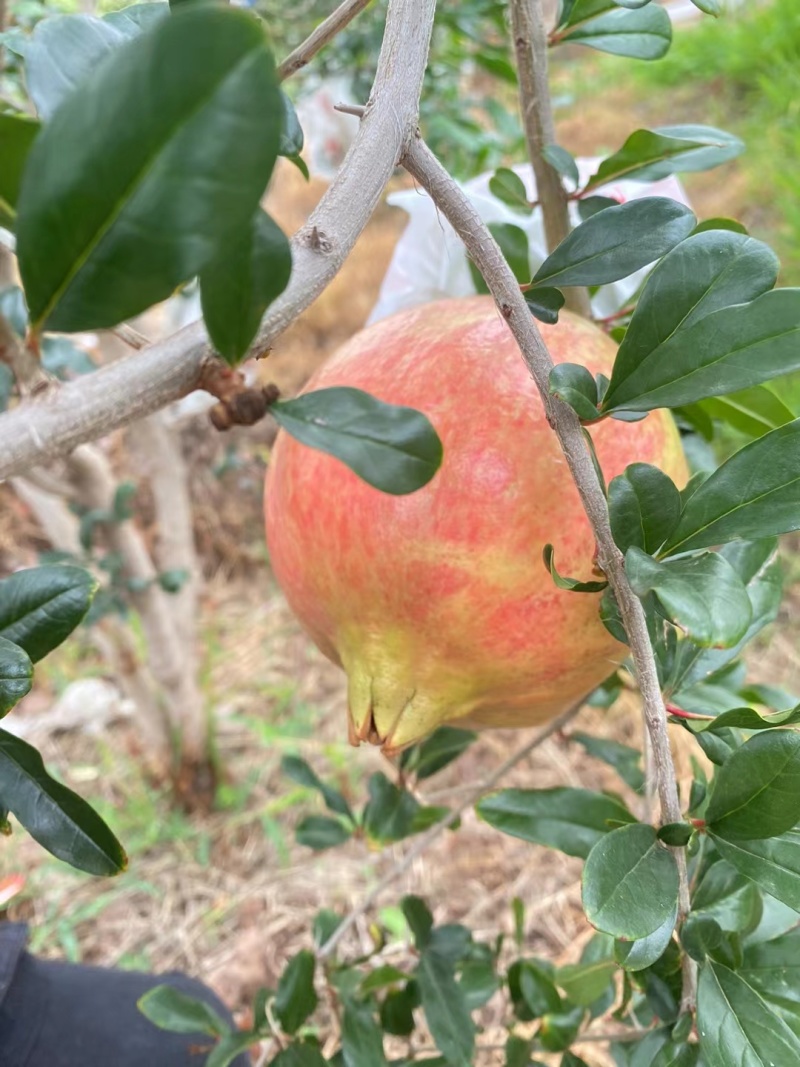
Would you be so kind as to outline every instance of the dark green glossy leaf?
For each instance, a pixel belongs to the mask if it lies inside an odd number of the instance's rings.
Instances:
[[[294,105],[285,91],[280,90],[280,95],[283,108],[283,126],[280,139],[279,154],[294,161],[298,157],[304,146],[304,135]]]
[[[52,565],[37,567],[17,572],[0,582],[0,636],[24,648],[34,664],[63,642],[85,617],[97,588],[97,582],[88,572],[78,567]]]
[[[709,828],[717,835],[727,840],[755,840],[776,837],[795,826],[800,820],[800,734],[786,729],[756,734],[730,757],[715,776],[713,792],[705,816]]]
[[[698,1045],[684,1042],[678,1042],[668,1041],[659,1051],[649,1067],[694,1067],[698,1064],[699,1052]]]
[[[637,824],[616,829],[601,839],[590,852],[584,868],[582,882],[582,899],[587,918],[598,929],[622,939],[635,940],[647,937],[661,927],[673,912],[678,896],[678,873],[675,858],[658,840],[653,827]]]
[[[608,585],[607,580],[595,580],[583,581],[560,575],[556,568],[554,558],[554,550],[552,544],[546,544],[543,551],[543,561],[550,573],[552,580],[558,588],[580,593],[595,593],[605,590]]]
[[[522,1021],[529,1021],[548,1014],[559,1013],[563,1007],[561,997],[556,988],[551,976],[538,961],[522,959],[514,962],[508,970],[507,977],[509,991],[516,1016]]]
[[[664,552],[683,552],[743,538],[763,538],[800,529],[800,419],[772,431],[741,449],[709,476],[686,503],[679,523],[664,547]]]
[[[740,975],[754,989],[776,1010],[793,1031],[800,1037],[800,931],[795,930],[764,943],[745,946]]]
[[[319,948],[325,944],[335,932],[341,924],[343,917],[330,909],[324,908],[315,914],[312,930],[313,928],[314,945]]]
[[[475,1041],[475,1028],[467,1006],[465,996],[455,979],[451,965],[436,953],[423,950],[416,971],[416,979],[419,987],[422,1006],[429,1029],[437,1047],[453,1067],[471,1067]]]
[[[545,261],[534,276],[534,285],[563,286],[605,284],[625,277],[657,260],[690,234],[697,220],[688,208],[668,198],[649,197],[635,200],[598,212],[571,232]]]
[[[507,1039],[505,1049],[505,1067],[529,1067],[534,1061],[531,1060],[531,1055],[533,1042],[511,1034]]]
[[[471,1012],[485,1005],[500,988],[500,983],[492,960],[472,960],[461,965],[458,982],[466,1001],[467,1009]]]
[[[642,463],[635,463],[628,466],[624,473],[612,479],[609,485],[608,496],[612,533],[619,548],[624,552],[631,547],[635,547],[650,555],[657,551],[678,523],[681,511],[681,498],[678,489],[669,477],[655,466]]]
[[[763,913],[762,895],[756,886],[728,863],[723,860],[715,863],[707,870],[692,896],[692,914],[713,917],[723,930],[745,934],[750,932],[758,926]]]
[[[609,833],[611,822],[633,822],[634,818],[621,801],[603,794],[580,789],[559,787],[543,790],[507,789],[486,797],[475,807],[479,816],[498,830],[534,843],[558,849],[570,855],[586,859],[594,845]]]
[[[710,834],[721,856],[741,873],[784,904],[800,912],[800,832],[793,829],[776,838],[728,841]]]
[[[533,209],[528,199],[525,186],[521,178],[512,170],[508,168],[501,167],[496,170],[489,181],[489,190],[495,197],[508,206],[524,214],[530,214]]]
[[[610,207],[614,207],[619,206],[619,201],[611,197],[599,196],[589,196],[587,197],[581,197],[577,202],[579,216],[582,222],[584,222],[600,211]]]
[[[693,232],[698,233],[710,230],[728,230],[747,235],[748,231],[744,225],[738,221],[733,219],[722,217],[715,217],[700,222]]]
[[[517,281],[521,283],[527,283],[530,279],[529,243],[527,235],[522,228],[508,223],[489,223],[488,228],[498,244]]]
[[[721,0],[692,0],[693,5],[704,13],[708,14],[715,17],[719,16],[722,12],[722,7]]]
[[[590,421],[598,418],[598,397],[597,384],[593,375],[583,365],[568,363],[556,364],[550,372],[548,384],[550,394],[556,396],[572,407],[580,419]]]
[[[222,1036],[207,1057],[203,1067],[229,1067],[230,1064],[253,1046],[259,1043],[259,1035],[250,1031],[241,1031],[237,1030]]]
[[[660,841],[672,847],[683,847],[687,845],[693,833],[693,828],[689,823],[683,822],[675,822],[663,825],[658,829],[657,834]]]
[[[449,726],[442,726],[424,741],[405,750],[400,756],[400,766],[406,772],[413,773],[419,781],[424,780],[434,775],[460,757],[477,739],[477,734],[471,731]]]
[[[0,225],[12,229],[16,205],[22,178],[22,174],[29,151],[40,128],[39,123],[26,117],[10,114],[0,113]]]
[[[615,959],[607,958],[588,963],[573,964],[558,968],[555,975],[556,984],[561,988],[572,1003],[587,1007],[594,1003],[607,989],[617,970]]]
[[[773,429],[793,421],[795,413],[767,386],[755,386],[737,393],[709,398],[699,402],[701,409],[708,414],[710,418],[726,423],[735,429],[752,437],[759,437]]]
[[[576,1006],[562,1012],[545,1015],[542,1019],[541,1025],[537,1036],[540,1043],[545,1050],[553,1052],[563,1051],[569,1048],[579,1033],[585,1014],[585,1009]]]
[[[800,1041],[744,979],[723,965],[709,960],[701,967],[698,991],[697,1022],[702,1056],[708,1067],[730,1067],[733,1063],[758,1067],[774,1064],[775,1066],[800,1062]]]
[[[401,840],[413,833],[413,820],[420,807],[419,803],[411,793],[394,785],[380,772],[376,772],[370,778],[368,785],[369,799],[364,812],[363,820],[364,830],[370,839],[380,843],[387,843]]]
[[[589,1067],[585,1060],[570,1051],[567,1051],[562,1058],[560,1067]]]
[[[631,941],[615,940],[614,949],[615,960],[627,971],[640,971],[651,966],[663,955],[671,941],[677,920],[677,903],[671,913],[660,927],[647,937]]]
[[[274,1003],[274,1013],[284,1031],[293,1035],[315,1010],[318,1000],[314,987],[314,977],[316,962],[314,954],[307,950],[300,950],[289,962],[284,969],[279,980]]]
[[[22,648],[5,638],[0,637],[0,717],[4,716],[24,696],[30,691],[33,677],[33,665],[28,655]]]
[[[259,208],[253,218],[243,229],[238,237],[233,237],[200,274],[203,315],[212,343],[229,364],[235,365],[245,357],[254,338],[266,309],[285,288],[289,280],[292,263],[289,242],[275,222]]]
[[[167,984],[160,984],[149,990],[137,1001],[138,1010],[152,1023],[163,1030],[184,1034],[205,1034],[216,1036],[225,1034],[230,1028],[213,1008],[200,999],[190,996]]]
[[[549,325],[553,325],[557,323],[560,311],[565,303],[564,294],[558,289],[554,287],[543,287],[530,291],[526,291],[524,295],[527,306],[535,318]]]
[[[126,868],[127,859],[121,845],[106,824],[83,799],[47,774],[39,752],[26,742],[0,729],[0,806],[14,815],[36,841],[56,857],[83,871],[100,876],[115,875]]]
[[[651,3],[638,9],[611,8],[610,4],[599,5],[604,12],[593,18],[586,17],[586,21],[576,21],[581,17],[580,4],[576,5],[578,11],[573,15],[574,27],[556,39],[567,43],[578,43],[612,54],[647,60],[659,59],[668,51],[672,37],[671,22],[665,10],[656,4]]]
[[[557,144],[544,145],[542,153],[545,160],[563,177],[568,179],[572,184],[574,188],[578,187],[580,180],[577,164],[572,154]]]
[[[750,708],[739,708],[730,710],[708,719],[685,719],[681,724],[694,733],[698,733],[728,729],[761,730],[800,724],[800,706],[787,711],[761,714]]]
[[[571,740],[580,744],[590,756],[601,760],[614,768],[622,779],[635,791],[639,792],[644,784],[644,776],[641,766],[641,751],[608,738],[602,738],[577,731],[571,734]]]
[[[474,946],[470,930],[461,924],[453,923],[433,927],[425,946],[426,950],[436,953],[448,962],[454,964],[458,963],[470,955]]]
[[[295,400],[273,404],[271,411],[279,425],[302,443],[333,455],[374,488],[396,495],[411,493],[425,486],[437,472],[442,460],[442,443],[426,415],[411,408],[387,404],[358,389],[346,387],[335,387],[306,393]]]
[[[697,962],[702,962],[717,949],[723,940],[724,934],[718,922],[710,916],[692,914],[687,917],[681,930],[681,942],[688,954]]]
[[[407,895],[401,901],[401,909],[414,938],[415,944],[418,950],[425,948],[429,942],[433,924],[433,916],[425,903],[419,896]]]
[[[395,985],[399,982],[405,983],[409,977],[406,973],[389,964],[381,964],[367,975],[360,984],[359,991],[363,995]]]
[[[658,127],[652,130],[640,129],[630,135],[619,151],[603,160],[584,188],[584,192],[621,178],[645,181],[657,181],[675,172],[707,170],[733,159],[743,151],[744,145],[740,139],[730,134],[712,127],[696,125]]]
[[[380,1006],[380,1019],[383,1030],[396,1036],[408,1036],[413,1032],[415,1025],[413,1011],[418,1002],[418,997],[414,995],[412,984],[408,983],[402,990],[390,991],[384,998]]]
[[[345,1001],[342,1019],[342,1050],[345,1067],[381,1067],[387,1063],[383,1047],[382,1033],[370,1007],[365,1004],[358,1004],[352,1001]]]
[[[775,284],[779,265],[777,258],[768,246],[747,236],[726,231],[711,231],[692,235],[673,248],[657,266],[646,282],[632,319],[618,352],[610,385],[604,399],[604,407],[614,408],[623,388],[631,395],[642,390],[640,386],[664,372],[662,352],[673,350],[678,336],[711,314],[732,305],[747,303],[768,292]]]
[[[281,761],[281,770],[288,777],[299,784],[319,792],[323,798],[326,805],[330,810],[354,822],[355,818],[349,805],[339,790],[322,781],[307,761],[299,757],[289,755],[283,757]]]
[[[326,1067],[326,1061],[316,1046],[309,1044],[295,1042],[281,1051],[271,1062],[270,1067]]]
[[[48,121],[63,101],[87,78],[104,58],[160,19],[169,14],[165,3],[144,3],[126,8],[100,19],[87,15],[56,15],[38,22],[25,49],[25,65],[26,85],[40,117]]]
[[[252,218],[275,162],[283,112],[263,29],[251,15],[219,5],[189,5],[106,56],[59,107],[31,150],[19,198],[17,227],[19,263],[34,327],[68,331],[110,327],[171,295],[176,286],[202,271]]]
[[[296,841],[300,844],[318,851],[337,846],[347,841],[352,835],[352,829],[338,819],[330,818],[323,816],[309,816],[302,819],[296,827]]]
[[[739,642],[749,627],[752,611],[746,587],[732,566],[718,553],[707,553],[699,556],[658,562],[634,546],[627,551],[625,559],[626,572],[632,587],[639,597],[654,592],[667,615],[697,644],[703,647],[731,647]]]

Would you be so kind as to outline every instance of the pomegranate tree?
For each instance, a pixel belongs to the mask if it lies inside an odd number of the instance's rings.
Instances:
[[[349,685],[349,731],[352,742],[371,741],[392,753],[422,738],[441,723],[454,720],[466,726],[524,726],[546,721],[573,705],[612,672],[627,652],[599,621],[598,593],[577,594],[557,587],[541,560],[544,546],[552,542],[558,569],[580,580],[593,579],[594,540],[576,490],[513,337],[490,297],[436,302],[399,313],[361,332],[340,349],[309,383],[309,390],[343,385],[363,389],[387,402],[419,409],[430,418],[445,446],[442,467],[428,486],[408,496],[378,493],[332,456],[308,448],[282,432],[276,443],[267,480],[266,523],[272,566],[293,610],[324,654],[347,671]],[[633,460],[657,464],[680,483],[687,473],[677,430],[669,413],[659,410],[636,424],[607,419],[592,428],[592,439],[606,479],[618,474]],[[617,346],[604,332],[584,319],[563,312],[559,324],[541,329],[554,361],[582,363],[592,372],[610,375]]]

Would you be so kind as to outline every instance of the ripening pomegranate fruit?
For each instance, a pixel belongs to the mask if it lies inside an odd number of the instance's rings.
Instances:
[[[337,460],[279,433],[271,459],[266,486],[266,527],[272,567],[292,609],[323,653],[348,673],[351,741],[371,741],[394,753],[446,722],[472,727],[526,726],[548,721],[590,692],[624,659],[625,649],[610,636],[598,618],[599,595],[557,589],[542,561],[543,545],[553,543],[559,572],[580,579],[593,578],[594,539],[558,444],[513,337],[489,296],[431,303],[391,316],[353,337],[317,372],[307,389],[347,385],[365,390],[385,401],[425,411],[445,446],[442,467],[427,486],[408,496],[388,496],[370,487]],[[682,484],[687,473],[677,430],[669,414],[661,410],[634,424],[606,419],[591,430],[607,481],[635,461],[655,463]],[[540,328],[555,362],[574,361],[610,376],[616,346],[597,326],[564,312],[557,326]]]

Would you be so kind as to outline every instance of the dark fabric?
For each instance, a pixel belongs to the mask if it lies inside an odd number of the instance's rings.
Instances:
[[[206,1034],[188,1035],[168,1033],[157,1028],[138,1011],[136,1002],[149,988],[166,982],[185,994],[204,1000],[232,1025],[232,1016],[217,997],[202,983],[177,972],[159,976],[37,959],[24,951],[25,929],[18,924],[0,923],[0,1067],[203,1067],[211,1040]],[[233,1067],[248,1067],[249,1059],[244,1054],[235,1060]]]

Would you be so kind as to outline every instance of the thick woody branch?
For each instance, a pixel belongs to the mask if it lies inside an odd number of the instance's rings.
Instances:
[[[624,568],[624,560],[611,534],[607,502],[588,451],[579,420],[572,409],[549,393],[549,376],[553,364],[516,281],[501,252],[473,205],[419,137],[414,139],[402,162],[410,174],[422,185],[461,238],[471,259],[475,262],[521,350],[522,356],[541,395],[547,419],[557,436],[593,530],[597,545],[597,562],[606,575],[617,600],[629,643],[644,706],[644,711],[657,777],[661,814],[664,824],[682,820],[667,727],[667,718],[642,603],[630,587]],[[690,910],[684,850],[675,850],[681,876],[680,914],[684,915]],[[685,975],[684,996],[687,1005],[693,998],[690,976]]]
[[[252,349],[255,354],[267,350],[294,319],[317,298],[338,272],[369,219],[416,126],[420,91],[426,62],[436,0],[391,0],[373,91],[354,142],[338,174],[306,224],[292,239],[293,271],[287,290],[269,308]],[[202,386],[204,373],[217,362],[202,323],[195,323],[157,344],[0,415],[0,480],[22,472],[156,411]]]
[[[510,0],[511,26],[518,74],[520,106],[527,149],[536,180],[537,195],[542,211],[547,246],[549,253],[569,235],[568,199],[559,174],[544,157],[544,148],[555,143],[555,128],[547,73],[547,40],[540,0]],[[586,317],[591,317],[588,293],[584,288],[566,289],[565,295],[568,308]]]
[[[277,69],[278,78],[281,82],[307,65],[310,60],[360,13],[369,4],[370,0],[344,0],[309,36],[280,63]]]

